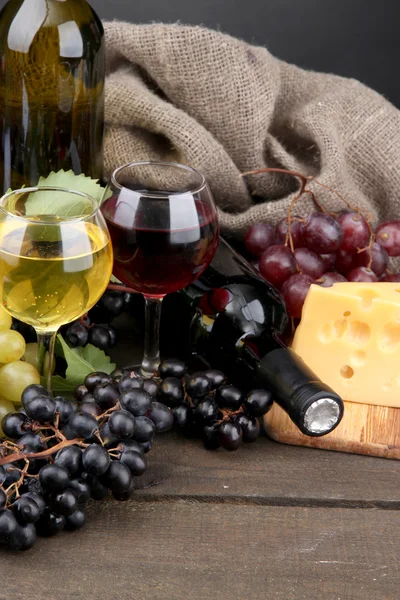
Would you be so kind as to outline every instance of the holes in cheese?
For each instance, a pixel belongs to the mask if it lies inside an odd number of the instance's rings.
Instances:
[[[361,350],[360,351],[356,351],[351,354],[349,362],[354,366],[357,367],[361,366],[365,364],[367,360],[367,353]]]
[[[346,333],[346,340],[355,345],[361,347],[365,346],[368,342],[371,335],[371,330],[368,324],[364,322],[358,321],[351,321],[349,325],[348,329]]]
[[[361,299],[361,306],[365,309],[369,309],[372,307],[373,303],[374,300],[380,297],[380,294],[375,290],[374,290],[363,289],[359,291],[359,295]]]
[[[348,325],[348,323],[346,319],[342,319],[335,321],[333,327],[334,327],[334,331],[337,338],[341,338],[343,336],[347,329]]]
[[[292,347],[323,382],[327,384],[345,400],[349,401],[386,406],[400,407],[400,283],[379,282],[375,283],[355,283],[345,282],[336,284],[331,289],[312,285],[305,301],[301,321],[296,331]]]
[[[331,342],[334,338],[333,328],[332,324],[327,323],[329,324],[324,324],[321,328],[318,334],[318,336],[321,342],[326,343],[327,343]]]
[[[356,321],[349,321],[346,319],[337,319],[333,324],[325,323],[320,329],[318,334],[319,340],[326,344],[330,343],[337,339],[343,338],[343,336],[351,343],[357,346],[361,347],[367,344],[371,334],[371,330],[367,323]]]
[[[380,348],[383,352],[392,352],[396,350],[400,343],[400,324],[392,322],[386,324],[383,328],[378,334],[378,344]]]
[[[348,365],[344,365],[340,370],[340,373],[343,378],[346,379],[351,379],[354,375],[354,369]]]

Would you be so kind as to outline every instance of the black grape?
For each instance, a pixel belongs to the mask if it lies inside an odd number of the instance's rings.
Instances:
[[[124,464],[119,461],[112,461],[108,470],[106,474],[102,477],[101,481],[110,489],[112,493],[116,493],[119,494],[127,492],[129,490],[132,480],[132,476],[130,471],[128,467]]]
[[[271,408],[273,404],[273,400],[272,395],[268,390],[262,389],[257,389],[259,390],[254,390],[249,393],[244,404],[245,412],[251,416],[255,417],[259,417],[265,415]]]
[[[9,413],[3,418],[2,422],[1,427],[5,436],[11,439],[17,439],[21,437],[25,432],[25,426],[27,423],[27,418],[24,414],[20,413]]]
[[[0,542],[7,543],[15,532],[17,528],[18,524],[16,518],[10,510],[6,509],[0,509]]]
[[[168,377],[172,377],[180,379],[184,376],[186,371],[186,367],[185,363],[177,359],[167,359],[162,362],[159,367],[159,374],[162,379],[164,379]]]
[[[72,489],[67,489],[55,496],[52,502],[52,508],[56,514],[65,516],[65,517],[69,516],[74,513],[78,506],[78,501],[77,497],[75,493]]]
[[[256,441],[260,434],[260,424],[257,418],[249,416],[245,414],[242,414],[237,417],[236,422],[240,427],[242,431],[243,437],[243,441],[247,443],[251,443]]]
[[[161,433],[168,431],[172,428],[174,419],[173,414],[170,408],[163,404],[159,402],[153,402],[150,409],[147,413],[146,416],[152,420],[156,428],[156,432]]]
[[[40,506],[38,504],[33,498],[26,494],[22,496],[14,502],[13,507],[13,513],[17,520],[20,524],[35,523],[39,519],[41,512]]]
[[[82,458],[82,450],[77,446],[71,446],[66,448],[61,449],[57,454],[54,460],[55,465],[57,465],[66,469],[71,477],[81,473],[83,469]]]
[[[119,410],[112,413],[109,419],[108,423],[111,434],[121,440],[129,440],[134,436],[136,427],[135,422],[135,417],[129,412],[125,410]]]
[[[242,442],[242,433],[241,429],[239,425],[231,421],[227,420],[220,424],[218,434],[218,438],[219,442],[223,448],[230,451],[234,451],[238,449]]]
[[[121,408],[129,412],[136,417],[145,415],[151,407],[152,403],[152,398],[149,393],[142,389],[132,389],[122,393],[119,400]]]
[[[74,406],[71,401],[61,396],[56,396],[54,400],[56,407],[56,411],[59,416],[59,422],[61,426],[67,423],[73,414],[74,414],[75,410]]]
[[[98,429],[98,422],[92,415],[77,413],[71,419],[69,423],[70,430],[73,436],[79,438],[90,439],[93,435]]]
[[[70,515],[66,517],[65,524],[65,530],[70,531],[76,531],[80,529],[85,525],[86,521],[86,515],[83,509],[80,506],[75,512]]]
[[[147,461],[144,455],[137,452],[131,450],[124,452],[121,456],[120,461],[128,467],[131,472],[133,476],[140,476],[146,472],[147,468]]]
[[[56,493],[62,491],[68,487],[70,480],[69,474],[67,469],[56,464],[49,464],[42,468],[39,474],[39,480],[42,487],[44,491],[52,493]]]
[[[211,389],[211,383],[204,373],[195,373],[188,378],[186,384],[186,391],[192,399],[196,399],[205,397],[209,393]]]
[[[238,410],[241,406],[244,400],[241,391],[235,387],[231,385],[223,385],[217,389],[215,397],[217,403],[219,407],[228,409],[233,410]]]
[[[120,393],[118,387],[114,384],[109,382],[107,383],[99,384],[94,390],[93,394],[97,404],[105,411],[115,406],[119,398]]]
[[[84,479],[78,478],[80,479],[75,479],[70,482],[68,489],[72,489],[75,493],[77,497],[79,504],[84,504],[90,499],[91,495],[90,487],[87,481],[82,480]]]
[[[171,408],[178,405],[183,401],[184,397],[184,390],[182,384],[180,380],[174,377],[166,377],[161,383],[159,390],[159,397],[160,401]]]
[[[152,420],[144,416],[140,416],[135,418],[135,432],[133,437],[137,442],[144,443],[153,441],[155,435],[156,429],[155,425]]]
[[[109,455],[106,449],[101,446],[97,444],[92,444],[85,449],[83,453],[83,466],[86,472],[90,474],[98,476],[102,475],[106,472],[110,465],[111,460]]]
[[[9,542],[9,546],[12,550],[25,551],[31,549],[34,545],[37,538],[36,529],[34,525],[29,523],[24,525],[17,525],[17,527]]]
[[[36,524],[36,530],[38,535],[44,537],[51,537],[56,535],[64,529],[66,521],[64,516],[55,514],[48,509],[47,508]]]
[[[94,372],[88,375],[87,375],[84,381],[84,385],[88,392],[93,392],[96,387],[104,383],[108,383],[112,380],[111,376],[106,373],[102,372]]]

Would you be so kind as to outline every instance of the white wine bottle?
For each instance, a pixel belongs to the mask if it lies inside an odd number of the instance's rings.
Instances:
[[[96,179],[101,179],[103,164],[104,94],[105,53],[104,31],[100,20],[86,0],[9,0],[0,13],[0,192],[4,193],[9,188],[15,189],[25,185],[36,185],[41,176],[46,177],[53,171],[72,169],[77,175],[82,173]]]

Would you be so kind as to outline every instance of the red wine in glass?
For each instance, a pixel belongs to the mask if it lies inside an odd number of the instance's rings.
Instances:
[[[201,200],[187,199],[191,206],[190,210],[179,210],[175,224],[172,216],[168,198],[154,200],[147,198],[138,199],[132,195],[131,202],[114,197],[109,198],[101,207],[111,236],[114,252],[114,267],[113,272],[116,277],[137,291],[149,296],[158,297],[180,290],[194,281],[206,268],[213,258],[218,242],[218,224],[215,210],[204,204]]]
[[[178,164],[147,161],[125,165],[115,170],[107,187],[101,209],[107,223],[114,250],[114,274],[119,280],[145,296],[146,304],[146,326],[145,349],[141,369],[143,376],[150,377],[157,371],[160,360],[159,349],[159,329],[162,299],[166,295],[186,287],[199,277],[211,262],[217,249],[219,234],[218,216],[211,192],[203,175],[194,169]]]

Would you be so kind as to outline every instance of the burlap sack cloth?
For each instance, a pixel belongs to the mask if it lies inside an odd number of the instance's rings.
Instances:
[[[120,22],[107,22],[105,26],[108,51],[108,74],[106,86],[106,132],[105,162],[107,175],[118,165],[141,159],[157,159],[179,162],[194,166],[206,175],[218,205],[223,229],[232,233],[242,233],[252,222],[269,220],[275,222],[285,215],[285,210],[299,185],[297,181],[282,175],[262,175],[239,179],[240,172],[266,167],[282,167],[315,176],[344,195],[349,201],[367,210],[376,218],[400,218],[400,112],[380,95],[356,81],[332,75],[309,72],[276,59],[265,49],[204,28],[165,24],[136,25]],[[312,183],[319,199],[333,209],[343,208],[338,198]],[[299,207],[300,214],[310,210],[310,200],[306,199]]]

